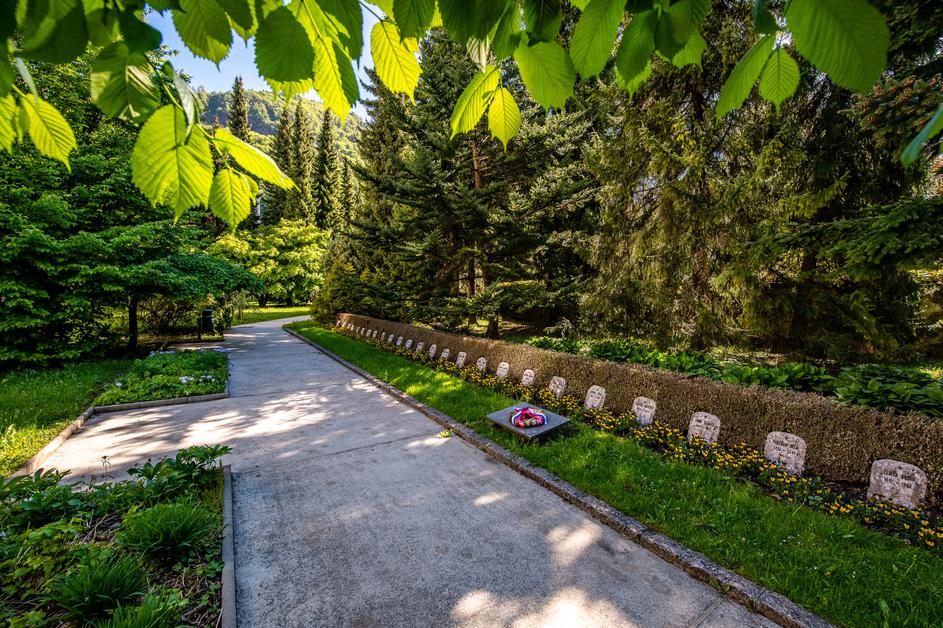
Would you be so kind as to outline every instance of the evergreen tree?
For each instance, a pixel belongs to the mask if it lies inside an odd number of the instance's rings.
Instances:
[[[295,183],[295,188],[289,191],[285,210],[284,217],[294,220],[303,220],[310,223],[314,218],[314,205],[312,191],[312,166],[314,159],[314,138],[310,116],[298,98],[295,102],[290,145],[291,163],[288,171],[289,175]]]
[[[318,138],[317,155],[312,175],[312,183],[315,212],[315,223],[322,228],[335,221],[334,216],[337,210],[337,201],[338,163],[337,152],[333,129],[333,116],[330,109],[326,109],[322,118],[322,122]]]
[[[356,193],[350,165],[348,160],[344,158],[339,172],[340,178],[338,183],[339,191],[338,203],[332,221],[332,228],[338,230],[346,228],[350,221],[351,215],[355,210],[357,203]]]
[[[231,100],[229,114],[229,129],[234,136],[248,142],[250,137],[250,131],[248,119],[248,103],[241,76],[237,76],[234,81],[231,94]]]
[[[271,156],[283,172],[292,175],[292,128],[294,123],[290,108],[290,102],[285,102],[280,111],[276,133],[272,142]],[[290,192],[276,186],[264,185],[265,190],[260,221],[264,224],[276,224],[284,217]]]

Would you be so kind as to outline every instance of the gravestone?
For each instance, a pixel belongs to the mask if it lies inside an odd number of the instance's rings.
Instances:
[[[411,338],[406,340],[405,347],[406,349],[410,349],[412,347],[413,341]]]
[[[592,385],[589,389],[584,400],[584,409],[589,410],[602,408],[605,402],[606,392],[604,388],[597,385]]]
[[[449,348],[444,348],[441,353],[440,355],[440,359],[443,360],[448,360],[450,353],[450,352]]]
[[[505,379],[508,375],[510,366],[507,362],[501,362],[498,366],[496,372],[496,376],[500,379]]]
[[[567,418],[531,404],[518,404],[487,415],[490,420],[520,437],[526,441],[533,442],[538,441],[569,422]],[[522,428],[511,424],[510,419],[514,410],[525,407],[532,408],[543,413],[546,417],[546,424],[539,426]]]
[[[531,369],[527,369],[523,372],[520,384],[523,386],[533,386],[535,378],[535,372]]]
[[[764,455],[767,461],[777,464],[793,475],[803,475],[807,447],[805,440],[798,436],[787,432],[774,431],[768,434],[764,448]]]
[[[480,357],[476,362],[476,368],[481,372],[485,372],[487,367],[487,359],[484,357]]]
[[[927,476],[920,468],[910,464],[890,459],[875,460],[871,467],[870,479],[867,498],[888,502],[907,508],[918,508],[925,498],[927,490]]]
[[[391,344],[395,343],[394,342],[394,336],[391,332],[387,338],[387,342]]]
[[[437,345],[435,344],[431,344],[428,351],[428,356],[430,359],[434,359],[436,354],[437,349]]]
[[[458,354],[456,361],[457,366],[460,368],[464,367],[467,357],[467,353],[463,351]]]
[[[416,346],[416,352],[418,353],[422,353],[424,348],[424,342],[419,342]]]
[[[396,346],[400,346],[402,345],[403,337],[401,336],[399,336],[396,341]]]
[[[386,341],[386,334],[384,331],[381,336],[381,340],[384,341]]]
[[[641,426],[651,425],[653,423],[657,405],[655,401],[649,398],[640,396],[634,399],[632,410],[636,417],[637,424]]]
[[[553,376],[550,381],[548,387],[555,395],[557,399],[561,398],[565,391],[567,383],[565,379],[559,376]]]
[[[377,339],[380,332],[378,331],[380,330],[374,330],[373,334],[373,338],[376,339]]]
[[[705,412],[694,412],[690,421],[688,432],[688,440],[692,441],[695,437],[699,437],[710,444],[715,443],[719,434],[720,428],[720,421],[718,417],[712,414]]]

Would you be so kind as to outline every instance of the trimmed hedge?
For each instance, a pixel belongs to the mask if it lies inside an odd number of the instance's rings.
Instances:
[[[762,450],[768,432],[785,431],[799,435],[808,442],[807,468],[828,480],[862,484],[868,482],[871,463],[876,459],[891,458],[916,465],[927,473],[929,481],[928,504],[943,505],[943,422],[915,413],[897,415],[866,408],[841,404],[816,394],[729,384],[638,365],[615,363],[523,345],[453,334],[364,316],[344,313],[337,317],[343,322],[374,329],[425,344],[425,349],[436,343],[438,352],[447,347],[453,362],[460,351],[466,352],[469,365],[483,355],[488,361],[488,371],[493,373],[499,362],[506,361],[510,366],[509,379],[518,380],[527,367],[536,371],[535,385],[546,386],[553,375],[567,379],[567,392],[582,399],[590,385],[597,384],[607,389],[606,407],[619,412],[631,411],[634,397],[647,396],[658,402],[657,418],[669,425],[686,432],[689,419],[695,411],[711,412],[721,418],[720,443],[730,446],[741,442]]]

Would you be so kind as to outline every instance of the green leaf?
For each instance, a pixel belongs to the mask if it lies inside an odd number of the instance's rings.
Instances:
[[[160,106],[160,92],[151,80],[151,68],[144,54],[131,52],[123,42],[117,42],[101,51],[93,63],[90,77],[92,101],[107,115],[137,123],[141,122]]]
[[[638,79],[643,75],[647,76],[650,71],[652,55],[655,47],[654,38],[654,26],[657,18],[653,12],[642,12],[634,15],[624,31],[620,45],[616,55],[616,71],[617,77],[622,87],[632,93],[643,81]]]
[[[8,58],[4,55],[0,55],[0,96],[8,94],[15,80],[15,72]]]
[[[403,37],[421,38],[431,25],[436,6],[435,0],[394,0],[392,7],[393,17]]]
[[[207,204],[213,177],[213,162],[209,144],[205,133],[199,125],[194,126],[188,136],[188,126],[183,110],[173,105],[166,105],[154,113],[142,127],[131,154],[132,180],[153,205],[166,205],[173,208],[177,219],[189,208]]]
[[[768,7],[768,0],[755,0],[752,10],[752,20],[756,31],[762,34],[771,34],[776,32],[779,28],[775,18]]]
[[[943,132],[943,105],[940,105],[930,120],[904,150],[902,154],[901,159],[904,165],[908,166],[916,161],[926,142]]]
[[[767,61],[763,70],[759,86],[760,95],[766,100],[774,104],[778,112],[781,103],[792,95],[798,87],[800,76],[799,66],[784,48],[778,48],[772,54]]]
[[[236,162],[240,166],[252,175],[262,180],[285,189],[294,187],[292,180],[286,176],[269,156],[251,145],[236,137],[226,128],[220,127],[215,130],[213,141],[214,145],[220,152],[230,155]]]
[[[692,64],[700,65],[701,58],[707,46],[706,42],[698,30],[693,30],[690,35],[687,43],[671,60],[672,64],[678,67],[682,67]]]
[[[353,104],[359,97],[359,89],[357,79],[352,67],[352,62],[343,49],[334,40],[318,39],[314,41],[315,53],[315,63],[314,86],[326,105],[339,117],[342,125]]]
[[[213,179],[209,195],[209,208],[211,212],[235,230],[239,223],[250,215],[254,196],[250,181],[246,176],[229,168],[223,168],[217,172]]]
[[[255,34],[258,24],[255,14],[252,0],[217,0],[219,4],[229,17],[233,25],[245,40]]]
[[[17,125],[16,120],[19,112],[17,103],[14,97],[8,94],[0,97],[0,148],[10,152],[18,139]]]
[[[492,33],[492,51],[498,62],[512,55],[521,38],[521,16],[519,4],[515,2],[510,2],[507,7],[499,22]]]
[[[439,0],[438,5],[444,27],[454,39],[460,43],[464,43],[470,38],[484,39],[495,27],[503,16],[509,0]]]
[[[23,35],[22,48],[24,57],[51,63],[68,63],[84,52],[88,39],[84,7],[81,0],[49,0],[45,2],[31,2],[27,4],[25,18],[22,30]]]
[[[624,1],[619,0],[591,0],[576,25],[570,43],[570,55],[577,71],[586,79],[601,72],[611,55],[613,47],[623,16]]]
[[[313,2],[306,0],[313,9],[315,19],[322,36],[332,39],[339,44],[349,59],[359,59],[362,53],[363,43],[363,15],[359,4],[350,0],[320,0]]]
[[[838,85],[859,92],[866,92],[879,79],[886,65],[889,42],[889,30],[880,12],[865,0],[793,0],[787,4],[785,16],[796,50],[820,70],[824,72]]]
[[[487,66],[483,72],[476,74],[460,96],[453,110],[451,118],[451,137],[454,138],[458,134],[470,131],[475,127],[487,108],[498,86],[499,78],[499,72],[496,66]]]
[[[31,96],[26,96],[20,99],[20,106],[25,112],[28,122],[28,130],[30,138],[39,152],[44,155],[60,161],[71,171],[68,157],[70,152],[77,147],[75,136],[67,121],[55,107],[44,100]]]
[[[394,24],[385,20],[377,23],[373,28],[371,35],[371,48],[376,72],[382,82],[393,92],[406,93],[412,100],[415,89],[418,84],[421,69],[415,55],[404,45]]]
[[[665,12],[671,25],[671,34],[677,44],[686,45],[691,34],[697,27],[706,15],[710,8],[710,0],[681,0],[672,3]]]
[[[560,4],[560,0],[524,0],[524,20],[530,41],[534,43],[554,40],[558,34],[563,18]]]
[[[522,79],[535,101],[546,109],[551,107],[562,108],[568,98],[572,95],[576,72],[568,54],[557,42],[546,42],[529,46],[525,37],[515,51],[514,57],[518,64]]]
[[[737,64],[725,82],[721,90],[716,109],[716,114],[718,118],[738,107],[745,101],[764,68],[772,50],[775,38],[771,35],[766,35],[755,44],[751,48]]]
[[[259,26],[255,40],[256,65],[261,76],[274,81],[289,82],[311,78],[315,60],[314,48],[306,30],[287,7],[279,7],[268,15]]]
[[[187,48],[196,56],[208,59],[217,64],[228,56],[232,43],[232,32],[229,20],[225,12],[215,0],[180,0],[182,11],[173,11],[173,21],[177,31]]]
[[[520,110],[511,92],[503,87],[499,87],[494,93],[488,112],[488,126],[492,135],[501,141],[506,152],[508,142],[519,133],[521,118]]]
[[[144,52],[158,49],[163,39],[160,31],[138,19],[136,15],[131,11],[120,13],[118,18],[120,30],[127,48],[133,52]]]
[[[465,43],[466,50],[469,57],[475,64],[479,70],[483,70],[488,65],[490,50],[491,40],[487,39],[483,40],[472,38]]]

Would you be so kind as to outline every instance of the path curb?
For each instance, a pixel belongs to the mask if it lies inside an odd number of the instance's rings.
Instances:
[[[222,467],[223,475],[223,524],[222,553],[223,567],[222,574],[221,613],[220,624],[221,628],[237,628],[235,584],[234,538],[233,519],[233,499],[231,465],[226,465]]]
[[[752,582],[744,577],[718,565],[707,557],[653,530],[637,520],[622,513],[610,505],[586,493],[486,438],[447,415],[415,399],[291,329],[282,327],[288,332],[372,383],[403,403],[412,407],[484,452],[546,488],[634,542],[682,569],[692,576],[706,583],[733,600],[783,626],[790,628],[833,628],[830,623],[780,594]]]

